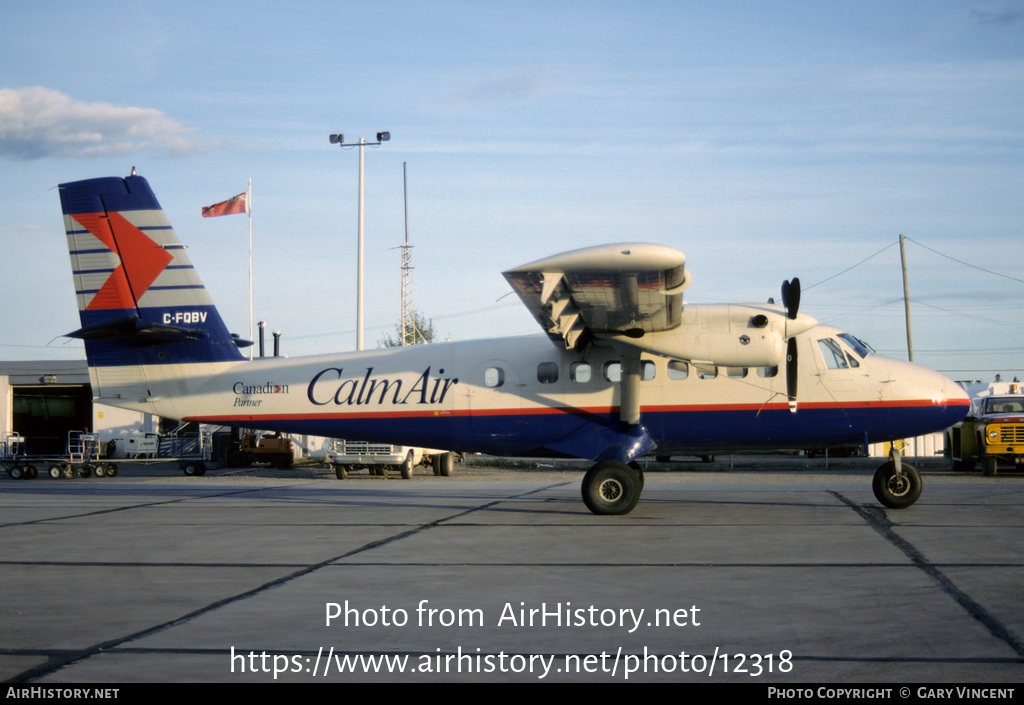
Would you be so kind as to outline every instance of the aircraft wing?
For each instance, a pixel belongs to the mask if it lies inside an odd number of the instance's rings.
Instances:
[[[596,336],[612,334],[638,337],[643,334],[670,330],[680,326],[683,292],[693,280],[685,268],[685,255],[667,246],[639,243],[624,243],[586,248],[560,254],[505,271],[504,276],[529,309],[553,342],[566,348],[581,348]]]

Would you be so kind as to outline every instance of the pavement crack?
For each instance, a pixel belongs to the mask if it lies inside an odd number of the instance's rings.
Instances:
[[[910,542],[895,532],[896,524],[890,520],[883,509],[871,506],[864,506],[852,501],[838,492],[829,490],[829,493],[851,508],[855,512],[864,519],[866,523],[887,541],[898,549],[919,569],[933,580],[939,588],[965,610],[968,615],[980,623],[997,639],[1004,642],[1019,656],[1024,656],[1024,642],[982,605],[961,589],[941,570],[933,564]]]

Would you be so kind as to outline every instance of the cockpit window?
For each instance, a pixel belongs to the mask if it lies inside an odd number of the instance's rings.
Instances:
[[[850,346],[857,355],[863,359],[869,354],[876,351],[871,346],[854,336],[848,333],[841,333],[837,336],[840,338]]]
[[[849,368],[849,364],[845,355],[839,343],[833,339],[829,338],[817,341],[827,368],[832,369],[845,369]]]

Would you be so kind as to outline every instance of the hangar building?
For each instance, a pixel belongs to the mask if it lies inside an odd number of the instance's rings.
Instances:
[[[10,434],[17,433],[25,439],[24,452],[31,455],[63,455],[69,431],[91,431],[97,434],[101,442],[124,436],[143,436],[158,430],[158,418],[152,415],[93,403],[88,370],[85,361],[0,361],[0,439],[6,439]]]

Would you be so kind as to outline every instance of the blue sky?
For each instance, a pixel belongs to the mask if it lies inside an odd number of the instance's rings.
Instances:
[[[389,129],[393,140],[366,153],[367,347],[392,331],[399,318],[403,162],[408,163],[410,236],[414,247],[416,305],[445,338],[459,339],[538,332],[499,273],[507,268],[567,249],[619,241],[652,241],[685,251],[695,280],[689,302],[763,301],[795,274],[805,285],[802,311],[850,330],[887,354],[907,355],[897,235],[906,234],[915,360],[957,378],[1024,377],[1024,5],[1017,2],[434,2],[135,2],[0,2],[0,241],[6,307],[0,357],[10,359],[81,358],[81,344],[58,337],[79,327],[55,184],[82,178],[127,174],[133,165],[148,179],[232,330],[248,333],[245,217],[202,219],[199,208],[241,192],[252,177],[257,319],[283,331],[283,350],[289,356],[354,348],[357,151],[329,145],[328,134],[341,131],[351,141]]]

